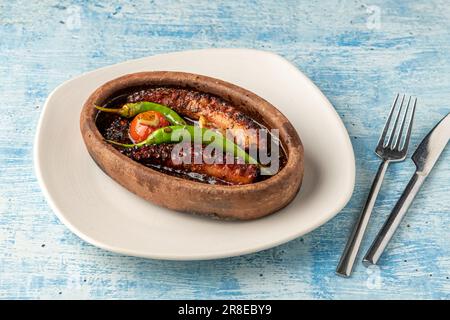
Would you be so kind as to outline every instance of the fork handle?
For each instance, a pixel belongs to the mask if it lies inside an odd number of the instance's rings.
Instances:
[[[347,243],[336,270],[336,273],[341,276],[349,277],[352,271],[355,260],[357,255],[374,206],[377,197],[382,184],[383,179],[390,161],[384,160],[380,165],[371,187],[369,194],[363,209],[357,222]]]
[[[363,264],[368,267],[369,266],[377,263],[385,249],[398,227],[402,219],[406,213],[414,198],[418,192],[426,177],[427,176],[421,175],[416,172],[410,180],[403,193],[393,209],[391,213],[366,254],[363,260]]]

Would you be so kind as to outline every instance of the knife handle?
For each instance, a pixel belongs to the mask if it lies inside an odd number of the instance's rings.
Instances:
[[[416,172],[410,180],[403,193],[393,209],[391,213],[366,254],[363,260],[363,264],[367,267],[371,265],[377,264],[378,261],[385,249],[398,227],[402,219],[406,213],[414,198],[418,192],[426,177],[427,176],[421,175]]]

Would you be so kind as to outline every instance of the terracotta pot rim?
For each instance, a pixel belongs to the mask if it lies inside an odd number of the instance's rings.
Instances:
[[[302,183],[304,170],[303,147],[300,138],[292,125],[286,117],[272,105],[252,92],[227,82],[209,77],[190,73],[165,71],[150,71],[125,75],[107,82],[95,90],[84,104],[80,117],[80,127],[85,144],[92,158],[105,173],[128,190],[151,202],[173,210],[199,213],[208,215],[212,214],[222,218],[230,218],[244,220],[260,218],[283,208],[294,199]],[[213,185],[173,176],[157,171],[127,157],[105,141],[97,127],[95,120],[97,112],[93,104],[103,104],[107,99],[124,90],[135,87],[156,87],[158,86],[173,86],[191,89],[215,95],[231,103],[256,120],[262,120],[269,129],[275,128],[279,130],[279,137],[287,154],[287,163],[277,174],[264,180],[244,185]]]
[[[97,112],[93,105],[104,90],[111,90],[117,92],[128,87],[119,84],[122,80],[127,79],[131,76],[144,78],[149,75],[153,76],[172,77],[195,77],[195,80],[199,82],[212,81],[221,86],[225,86],[238,91],[246,91],[245,93],[250,99],[254,99],[256,103],[260,103],[268,105],[281,116],[285,117],[278,109],[265,100],[253,93],[242,88],[227,82],[206,76],[183,72],[163,71],[150,71],[148,72],[142,72],[127,74],[109,81],[96,89],[89,97],[84,105],[82,113],[87,115],[87,119],[90,123],[91,132],[102,142],[104,146],[116,156],[133,166],[139,166],[145,173],[150,172],[166,178],[168,175],[145,166],[133,160],[122,154],[110,144],[106,141],[99,131],[95,123],[95,116]],[[264,180],[249,184],[241,185],[212,185],[215,189],[240,192],[248,190],[255,191],[255,188],[263,190],[275,182],[286,178],[290,167],[300,160],[301,154],[292,151],[292,142],[280,139],[285,147],[287,155],[287,161],[284,167],[276,174]],[[182,181],[192,186],[192,188],[204,188],[205,183],[190,180],[173,176],[169,176],[177,181]],[[102,102],[115,94],[113,93],[104,98]],[[299,137],[297,137],[301,147],[302,145]],[[130,85],[129,88],[135,87],[138,85]]]

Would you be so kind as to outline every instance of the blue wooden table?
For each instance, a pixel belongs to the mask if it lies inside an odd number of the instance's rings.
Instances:
[[[394,94],[398,91],[418,95],[419,103],[412,141],[412,150],[434,124],[450,110],[450,8],[447,0],[421,1],[283,1],[279,2],[250,0],[236,1],[109,1],[97,4],[86,1],[0,1],[0,187],[0,298],[226,298],[271,298],[368,299],[450,298],[450,148],[445,151],[411,208],[378,268],[367,269],[358,263],[353,278],[345,279],[334,276],[334,270],[352,225],[362,205],[379,162],[372,151]],[[39,188],[33,170],[32,155],[35,130],[42,106],[48,94],[60,83],[83,72],[129,59],[173,51],[211,47],[248,47],[276,52],[291,61],[319,86],[334,105],[348,129],[356,155],[357,175],[354,195],[344,210],[326,225],[303,237],[269,250],[245,256],[213,261],[169,262],[122,256],[98,249],[82,241],[59,222],[47,204]],[[402,191],[414,169],[411,159],[389,168],[363,248],[366,249]]]

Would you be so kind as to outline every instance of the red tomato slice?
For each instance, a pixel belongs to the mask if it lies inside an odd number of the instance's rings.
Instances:
[[[137,115],[132,121],[130,125],[129,131],[129,135],[131,139],[134,143],[138,143],[143,141],[153,132],[159,128],[169,126],[170,122],[160,112],[154,111],[147,111]]]

